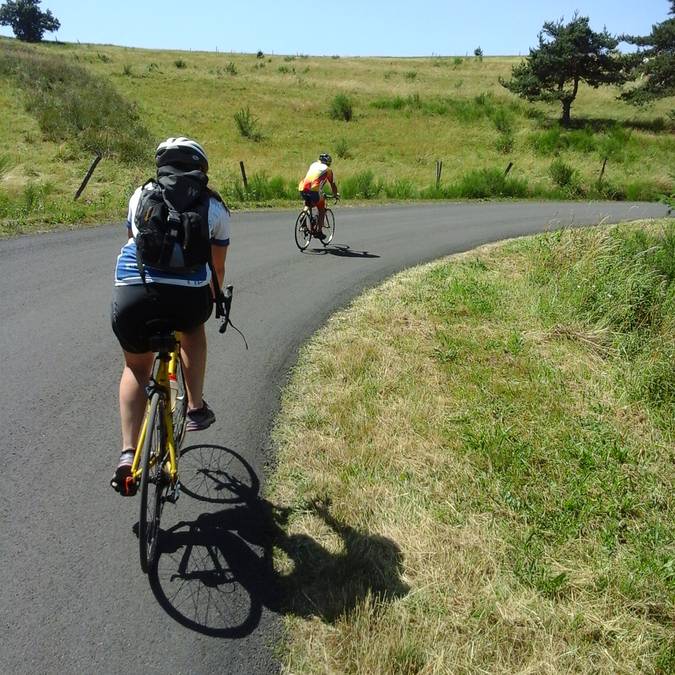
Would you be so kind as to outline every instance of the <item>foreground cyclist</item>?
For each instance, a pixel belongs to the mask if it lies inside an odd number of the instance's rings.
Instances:
[[[326,204],[323,192],[323,187],[326,182],[330,182],[333,198],[338,200],[339,196],[332,169],[329,167],[332,163],[332,156],[326,153],[322,153],[319,157],[318,161],[312,163],[309,168],[304,179],[300,182],[298,187],[300,194],[306,205],[311,207],[316,206],[318,210],[318,221],[316,227],[318,230],[311,235],[321,239],[325,238],[322,230],[324,222],[326,210]]]
[[[128,240],[117,259],[111,317],[113,330],[122,348],[125,363],[119,386],[119,396],[122,438],[122,453],[110,485],[120,492],[130,471],[147,400],[145,391],[151,372],[154,354],[149,351],[147,323],[152,320],[168,320],[172,329],[181,331],[181,350],[188,401],[186,431],[204,430],[215,421],[215,415],[203,398],[207,348],[204,326],[213,309],[212,268],[217,278],[217,287],[222,288],[226,255],[230,239],[229,211],[218,194],[207,187],[208,159],[203,147],[194,140],[180,137],[165,140],[156,148],[157,179],[136,189],[130,200],[127,220]],[[142,261],[150,247],[146,230],[160,212],[166,222],[167,210],[178,218],[178,229],[191,227],[191,248],[199,245],[198,234],[205,240],[201,246],[210,262],[189,266],[187,243],[183,246],[173,245],[178,255],[186,254],[182,267],[174,264],[175,253],[170,261],[155,267]]]

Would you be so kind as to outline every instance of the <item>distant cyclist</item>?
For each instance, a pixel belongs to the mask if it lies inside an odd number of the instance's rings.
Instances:
[[[310,166],[305,177],[299,184],[298,188],[301,196],[307,206],[317,207],[319,215],[316,227],[317,231],[311,234],[320,239],[325,238],[322,231],[326,210],[325,198],[323,192],[323,186],[327,182],[331,185],[333,198],[338,199],[339,195],[333,172],[330,166],[332,162],[332,158],[330,154],[326,153],[322,153],[319,157],[318,161],[313,162]]]
[[[128,240],[124,245],[117,260],[112,306],[112,328],[123,350],[124,365],[119,388],[119,398],[122,434],[122,452],[111,485],[122,492],[125,477],[129,475],[147,401],[146,388],[154,359],[149,344],[149,320],[165,320],[173,330],[181,331],[181,347],[188,401],[186,430],[191,431],[205,429],[215,421],[215,415],[203,397],[207,347],[204,325],[213,309],[212,269],[217,279],[217,287],[222,288],[226,255],[230,241],[229,211],[218,194],[208,187],[208,159],[202,146],[194,140],[181,137],[167,139],[158,146],[155,153],[157,177],[137,189],[130,198],[126,227]],[[167,212],[179,218],[164,235],[161,252],[167,249],[172,257],[165,262],[143,264],[143,256],[157,241],[148,229],[159,219],[156,227],[161,227]],[[188,266],[186,260],[174,269],[174,257],[194,250],[198,250],[200,263]],[[187,238],[167,246],[168,236],[190,227],[190,249]]]

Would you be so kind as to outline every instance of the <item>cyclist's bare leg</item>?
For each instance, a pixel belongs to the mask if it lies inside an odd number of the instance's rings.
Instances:
[[[317,234],[321,234],[325,218],[326,208],[324,203],[324,207],[317,207],[318,211]]]
[[[188,410],[200,409],[203,405],[203,388],[205,377],[207,350],[207,342],[203,324],[190,333],[181,332],[181,352],[184,368],[185,384],[188,396]]]
[[[150,352],[141,354],[136,354],[124,351],[125,366],[120,380],[119,393],[119,399],[122,436],[122,451],[131,448],[135,448],[143,418],[147,401],[145,388],[150,377],[154,355]]]

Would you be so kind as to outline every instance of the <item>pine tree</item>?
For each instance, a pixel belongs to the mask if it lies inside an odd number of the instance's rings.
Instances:
[[[501,84],[514,93],[530,101],[559,101],[562,107],[561,124],[570,125],[572,104],[577,95],[580,81],[594,88],[608,84],[619,84],[625,81],[624,65],[616,51],[618,40],[605,31],[598,33],[591,30],[588,18],[575,15],[571,22],[564,24],[562,20],[555,22],[546,22],[538,36],[539,46],[531,49],[528,58],[513,68],[510,81],[499,80]]]
[[[622,40],[638,46],[637,53],[625,57],[634,78],[641,78],[636,87],[622,94],[621,98],[637,105],[644,104],[659,98],[675,95],[675,0],[670,1],[671,8],[669,14],[674,17],[653,26],[650,34],[646,36],[622,36]]]

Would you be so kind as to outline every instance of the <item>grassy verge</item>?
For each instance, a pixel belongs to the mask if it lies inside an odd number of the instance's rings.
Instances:
[[[556,232],[484,249],[398,275],[336,316],[305,348],[286,394],[276,432],[279,462],[269,497],[290,510],[286,539],[298,544],[275,551],[278,573],[294,578],[293,596],[306,598],[306,609],[287,618],[286,672],[337,673],[556,672],[673,672],[675,595],[673,456],[675,445],[675,226],[672,220],[604,228]],[[291,572],[301,565],[302,579]]]
[[[204,143],[210,158],[212,184],[235,207],[298,205],[296,188],[309,163],[322,151],[331,151],[340,190],[347,199],[365,200],[482,198],[489,197],[652,199],[669,198],[675,188],[672,98],[641,110],[615,100],[619,90],[582,88],[574,107],[574,129],[559,129],[556,106],[526,104],[507,93],[497,80],[508,75],[517,58],[341,58],[164,51],[120,48],[111,46],[47,43],[25,47],[5,38],[0,40],[0,140],[7,140],[0,156],[0,235],[60,224],[122,219],[130,190],[153,173],[152,151],[158,141],[170,135],[192,135]],[[71,200],[92,158],[93,151],[102,148],[105,156],[80,201]],[[243,188],[238,161],[245,163],[250,189]],[[444,161],[440,181],[436,184],[436,160]]]

